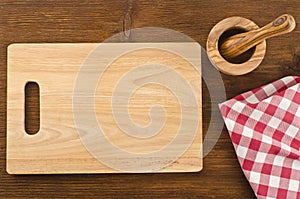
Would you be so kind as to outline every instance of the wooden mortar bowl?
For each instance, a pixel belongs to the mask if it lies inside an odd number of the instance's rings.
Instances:
[[[226,60],[221,54],[219,50],[219,42],[222,35],[227,31],[231,29],[240,29],[245,31],[249,31],[259,29],[259,27],[252,21],[248,19],[241,17],[231,17],[225,19],[221,21],[212,28],[208,37],[207,44],[207,52],[211,62],[218,70],[226,74],[233,75],[242,75],[248,73],[252,71],[258,67],[262,61],[265,55],[266,51],[266,41],[264,40],[256,45],[254,52],[250,59],[242,63],[232,63]]]

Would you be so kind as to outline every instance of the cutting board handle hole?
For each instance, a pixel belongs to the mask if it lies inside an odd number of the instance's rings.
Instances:
[[[25,129],[26,133],[30,135],[34,135],[38,133],[40,129],[40,92],[39,85],[35,82],[27,82],[25,86]]]

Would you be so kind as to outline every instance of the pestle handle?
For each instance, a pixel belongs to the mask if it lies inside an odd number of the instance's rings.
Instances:
[[[276,36],[288,33],[294,30],[296,26],[296,23],[294,19],[291,15],[285,14],[276,19],[272,22],[261,28],[247,32],[235,35],[232,36],[225,40],[220,49],[222,55],[227,58],[233,58],[238,56],[255,46],[264,40]]]

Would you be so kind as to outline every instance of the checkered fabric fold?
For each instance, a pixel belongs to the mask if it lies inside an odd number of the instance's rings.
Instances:
[[[300,199],[300,103],[300,77],[286,77],[262,87],[245,93],[225,102],[220,105],[220,109],[234,146],[241,167],[253,190],[258,198],[295,198]]]

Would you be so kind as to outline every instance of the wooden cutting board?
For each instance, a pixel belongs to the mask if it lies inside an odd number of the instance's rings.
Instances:
[[[7,127],[7,172],[11,174],[44,174],[67,173],[105,173],[148,172],[194,172],[202,170],[202,123],[201,78],[201,47],[196,43],[112,43],[96,44],[89,43],[85,44],[12,44],[8,48]],[[39,130],[34,136],[27,133],[25,127],[25,87],[28,82],[35,82],[39,87],[39,101],[40,125]]]

